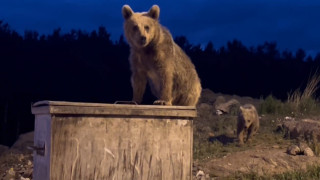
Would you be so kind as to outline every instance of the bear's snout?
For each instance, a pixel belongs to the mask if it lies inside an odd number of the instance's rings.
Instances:
[[[146,43],[146,37],[145,36],[141,36],[140,39],[140,41],[141,45],[145,45]]]

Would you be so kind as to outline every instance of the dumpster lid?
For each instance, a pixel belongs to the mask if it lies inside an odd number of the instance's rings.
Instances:
[[[75,102],[59,101],[53,101],[45,100],[43,101],[39,101],[33,104],[31,109],[33,114],[58,114],[81,115],[79,114],[86,115],[106,115],[129,116],[154,116],[177,117],[192,117],[192,118],[197,116],[197,114],[195,106],[172,106],[150,105],[140,105],[116,104],[94,103]]]

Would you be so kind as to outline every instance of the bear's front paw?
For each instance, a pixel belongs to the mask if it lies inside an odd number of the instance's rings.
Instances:
[[[238,142],[236,146],[238,147],[242,147],[244,145],[244,141],[239,139],[237,140]]]
[[[156,100],[156,102],[155,100],[153,104],[156,105],[164,105],[171,106],[172,104],[172,103],[167,101],[161,100]]]
[[[246,143],[251,144],[252,143],[252,139],[250,139],[252,138],[248,139],[247,138]]]
[[[243,141],[241,144],[240,142],[235,145],[238,147],[243,147],[244,145]]]

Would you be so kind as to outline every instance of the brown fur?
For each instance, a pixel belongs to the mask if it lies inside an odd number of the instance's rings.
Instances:
[[[124,30],[125,36],[130,46],[130,51],[131,51],[129,59],[132,73],[131,82],[133,89],[133,102],[141,103],[147,82],[149,83],[152,92],[158,99],[153,104],[170,105],[177,105],[194,106],[197,104],[201,91],[201,87],[200,80],[194,66],[189,58],[175,42],[174,42],[170,33],[165,27],[161,26],[158,20],[160,12],[159,6],[155,5],[147,12],[139,13],[135,13],[128,5],[124,5],[122,9],[122,14],[125,20],[124,23]]]
[[[250,138],[258,131],[259,127],[259,119],[258,114],[255,107],[251,104],[247,104],[243,106],[240,106],[240,110],[238,116],[237,130],[237,134],[240,146],[242,144],[244,144],[244,135],[247,131],[247,141],[250,141]]]

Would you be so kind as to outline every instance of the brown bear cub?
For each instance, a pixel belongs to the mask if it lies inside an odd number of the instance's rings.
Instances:
[[[250,141],[252,136],[258,131],[259,127],[259,117],[255,107],[251,104],[247,104],[243,106],[240,106],[240,110],[238,115],[237,132],[237,133],[239,144],[240,145],[244,144],[244,135],[247,131],[247,142]]]
[[[147,12],[138,13],[133,11],[128,5],[124,5],[122,9],[122,14],[124,18],[124,34],[130,46],[130,55],[129,60],[131,67],[132,74],[131,78],[131,82],[133,90],[133,101],[141,104],[147,81],[151,88],[151,92],[159,99],[153,102],[158,105],[171,105],[194,106],[197,104],[201,91],[201,87],[200,80],[194,66],[188,56],[183,51],[174,41],[171,34],[165,27],[161,26],[158,20],[160,12],[159,6],[155,5]]]

